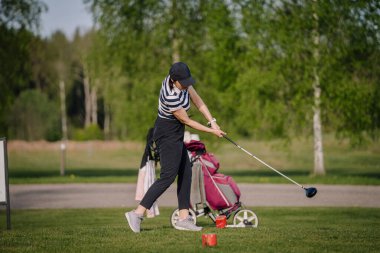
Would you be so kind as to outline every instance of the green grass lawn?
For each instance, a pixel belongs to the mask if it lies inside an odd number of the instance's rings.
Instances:
[[[216,229],[211,220],[201,217],[198,224],[205,227],[202,232],[194,232],[178,231],[170,227],[169,219],[172,209],[161,209],[162,214],[156,218],[143,220],[142,233],[138,234],[131,232],[124,217],[124,209],[73,209],[51,210],[12,210],[12,231],[5,230],[5,219],[3,209],[0,213],[0,217],[3,222],[0,227],[0,252],[166,252],[293,252],[377,252],[380,248],[380,209],[358,208],[272,208],[253,208],[259,218],[259,227],[254,229]],[[214,248],[202,248],[201,239],[202,233],[217,233],[218,245]]]
[[[70,183],[93,182],[136,182],[137,174],[144,147],[144,143],[134,142],[125,143],[89,142],[77,143],[68,144],[66,163],[66,177],[59,176],[60,158],[59,143],[9,143],[9,172],[11,184],[36,183]],[[379,143],[373,143],[363,148],[351,148],[347,142],[340,142],[331,137],[326,137],[324,144],[325,165],[327,176],[312,176],[313,160],[312,140],[307,139],[297,140],[286,146],[281,141],[261,142],[246,140],[237,140],[239,144],[275,168],[303,184],[349,184],[380,185],[380,147]],[[286,183],[285,179],[264,166],[228,142],[221,139],[213,143],[206,143],[209,152],[214,153],[219,160],[221,165],[220,172],[232,176],[239,183]]]

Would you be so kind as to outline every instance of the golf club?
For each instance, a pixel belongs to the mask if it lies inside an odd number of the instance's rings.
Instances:
[[[287,176],[275,169],[274,168],[263,161],[246,150],[225,135],[223,135],[223,137],[240,149],[249,155],[254,158],[258,161],[277,173],[290,181],[300,187],[305,190],[305,193],[308,198],[312,198],[313,197],[317,194],[317,190],[315,187],[311,187],[307,188],[303,186]]]

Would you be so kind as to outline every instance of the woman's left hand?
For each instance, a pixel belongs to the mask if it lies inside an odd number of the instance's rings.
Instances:
[[[211,128],[216,130],[220,130],[220,128],[218,124],[214,121],[215,122],[211,122]]]

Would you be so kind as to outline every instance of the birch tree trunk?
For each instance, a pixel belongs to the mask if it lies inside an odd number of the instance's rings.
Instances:
[[[320,56],[319,50],[320,38],[318,30],[318,15],[316,11],[317,0],[313,0],[313,36],[313,47],[314,45],[313,53],[314,63],[313,70],[314,82],[313,80],[314,98],[314,105],[313,110],[314,114],[313,119],[314,143],[314,175],[325,175],[324,160],[323,152],[322,135],[321,110],[320,105],[321,101],[320,96],[321,98],[320,78],[319,77],[318,68]]]
[[[175,36],[172,41],[172,45],[173,49],[172,59],[173,63],[181,61],[180,60],[179,47],[179,43],[177,38]],[[175,34],[175,31],[174,32]]]
[[[66,142],[68,138],[67,133],[67,126],[66,113],[66,109],[65,86],[64,81],[61,80],[59,84],[60,92],[61,115],[62,135],[62,139],[60,148],[61,150],[61,158],[60,171],[60,175],[63,176],[65,175],[65,171],[66,151]]]
[[[178,26],[178,17],[177,4],[177,0],[172,0],[172,24],[171,30],[172,34],[172,61],[173,63],[181,61],[180,60],[179,43],[178,34],[177,36]]]
[[[62,134],[62,138],[63,140],[67,140],[68,139],[67,130],[67,125],[66,110],[65,85],[64,81],[60,81],[59,85],[60,89],[61,115]]]
[[[85,128],[91,125],[91,98],[90,89],[89,78],[86,76],[85,75],[83,82],[84,86],[84,90],[85,108]]]
[[[98,123],[97,114],[97,91],[96,86],[93,86],[90,92],[91,96],[91,124],[96,124]]]

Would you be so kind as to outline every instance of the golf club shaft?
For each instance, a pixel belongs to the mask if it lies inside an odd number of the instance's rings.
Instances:
[[[300,187],[304,189],[305,189],[304,187],[292,179],[282,173],[266,163],[257,157],[255,156],[251,153],[243,148],[228,137],[225,135],[223,135],[223,137],[240,149],[255,159],[269,168],[287,179]]]

